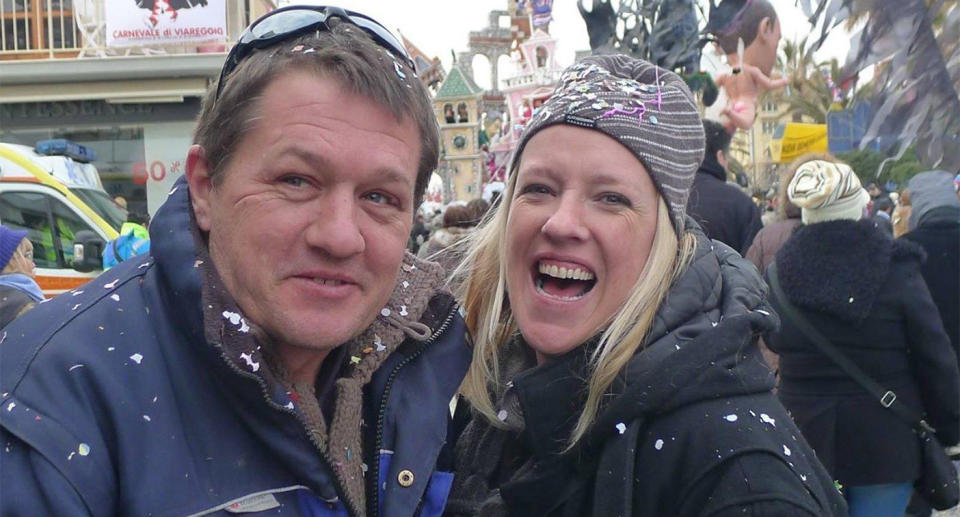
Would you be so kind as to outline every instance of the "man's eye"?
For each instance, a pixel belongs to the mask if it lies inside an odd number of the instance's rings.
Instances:
[[[288,176],[281,179],[282,182],[294,187],[301,187],[305,185],[306,181],[302,177],[296,176]]]
[[[365,195],[365,198],[377,204],[389,204],[391,201],[390,197],[382,193],[378,192],[372,192]]]

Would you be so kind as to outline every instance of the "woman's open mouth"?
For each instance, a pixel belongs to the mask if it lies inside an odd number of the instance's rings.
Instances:
[[[537,269],[534,273],[534,283],[538,292],[549,297],[564,301],[575,301],[586,295],[596,284],[596,278],[593,272],[583,266],[569,264],[565,266],[561,266],[540,260],[537,264]]]

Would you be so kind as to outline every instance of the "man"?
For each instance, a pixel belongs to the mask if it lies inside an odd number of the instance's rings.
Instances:
[[[336,8],[291,7],[274,11],[251,26],[228,56],[219,83],[206,96],[185,172],[151,222],[151,254],[126,261],[80,289],[45,304],[11,326],[0,340],[0,462],[0,515],[197,515],[269,511],[284,515],[440,515],[453,475],[442,471],[450,402],[467,368],[470,354],[453,298],[440,291],[442,269],[404,253],[413,215],[437,161],[439,136],[428,98],[399,42],[374,20]]]
[[[921,245],[927,254],[927,259],[920,269],[956,353],[960,354],[960,259],[960,203],[951,185],[951,173],[935,170],[920,173],[911,178],[908,185],[912,206],[909,222],[910,231],[901,237]]]
[[[749,247],[755,235],[762,227],[759,209],[751,199],[738,188],[726,183],[726,172],[731,136],[720,123],[710,120],[704,120],[706,143],[705,157],[695,177],[688,204],[688,211],[702,227],[708,237],[723,242],[743,255]]]
[[[889,196],[882,196],[872,200],[874,213],[871,219],[876,227],[880,229],[889,236],[893,237],[893,231],[892,214],[894,206],[892,201]]]

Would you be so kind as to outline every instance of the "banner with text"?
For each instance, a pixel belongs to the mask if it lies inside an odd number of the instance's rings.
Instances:
[[[108,46],[146,46],[160,44],[170,44],[217,41],[227,40],[225,0],[104,0],[106,8],[106,29]]]

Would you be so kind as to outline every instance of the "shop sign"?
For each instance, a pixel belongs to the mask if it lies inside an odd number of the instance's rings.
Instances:
[[[107,46],[147,46],[152,45],[220,41],[227,41],[225,0],[105,0]]]
[[[99,100],[12,103],[0,104],[0,127],[9,128],[26,128],[70,125],[111,124],[143,124],[147,122],[158,122],[174,120],[192,120],[199,111],[200,105],[199,99],[190,97],[182,103],[130,103],[114,104]]]

